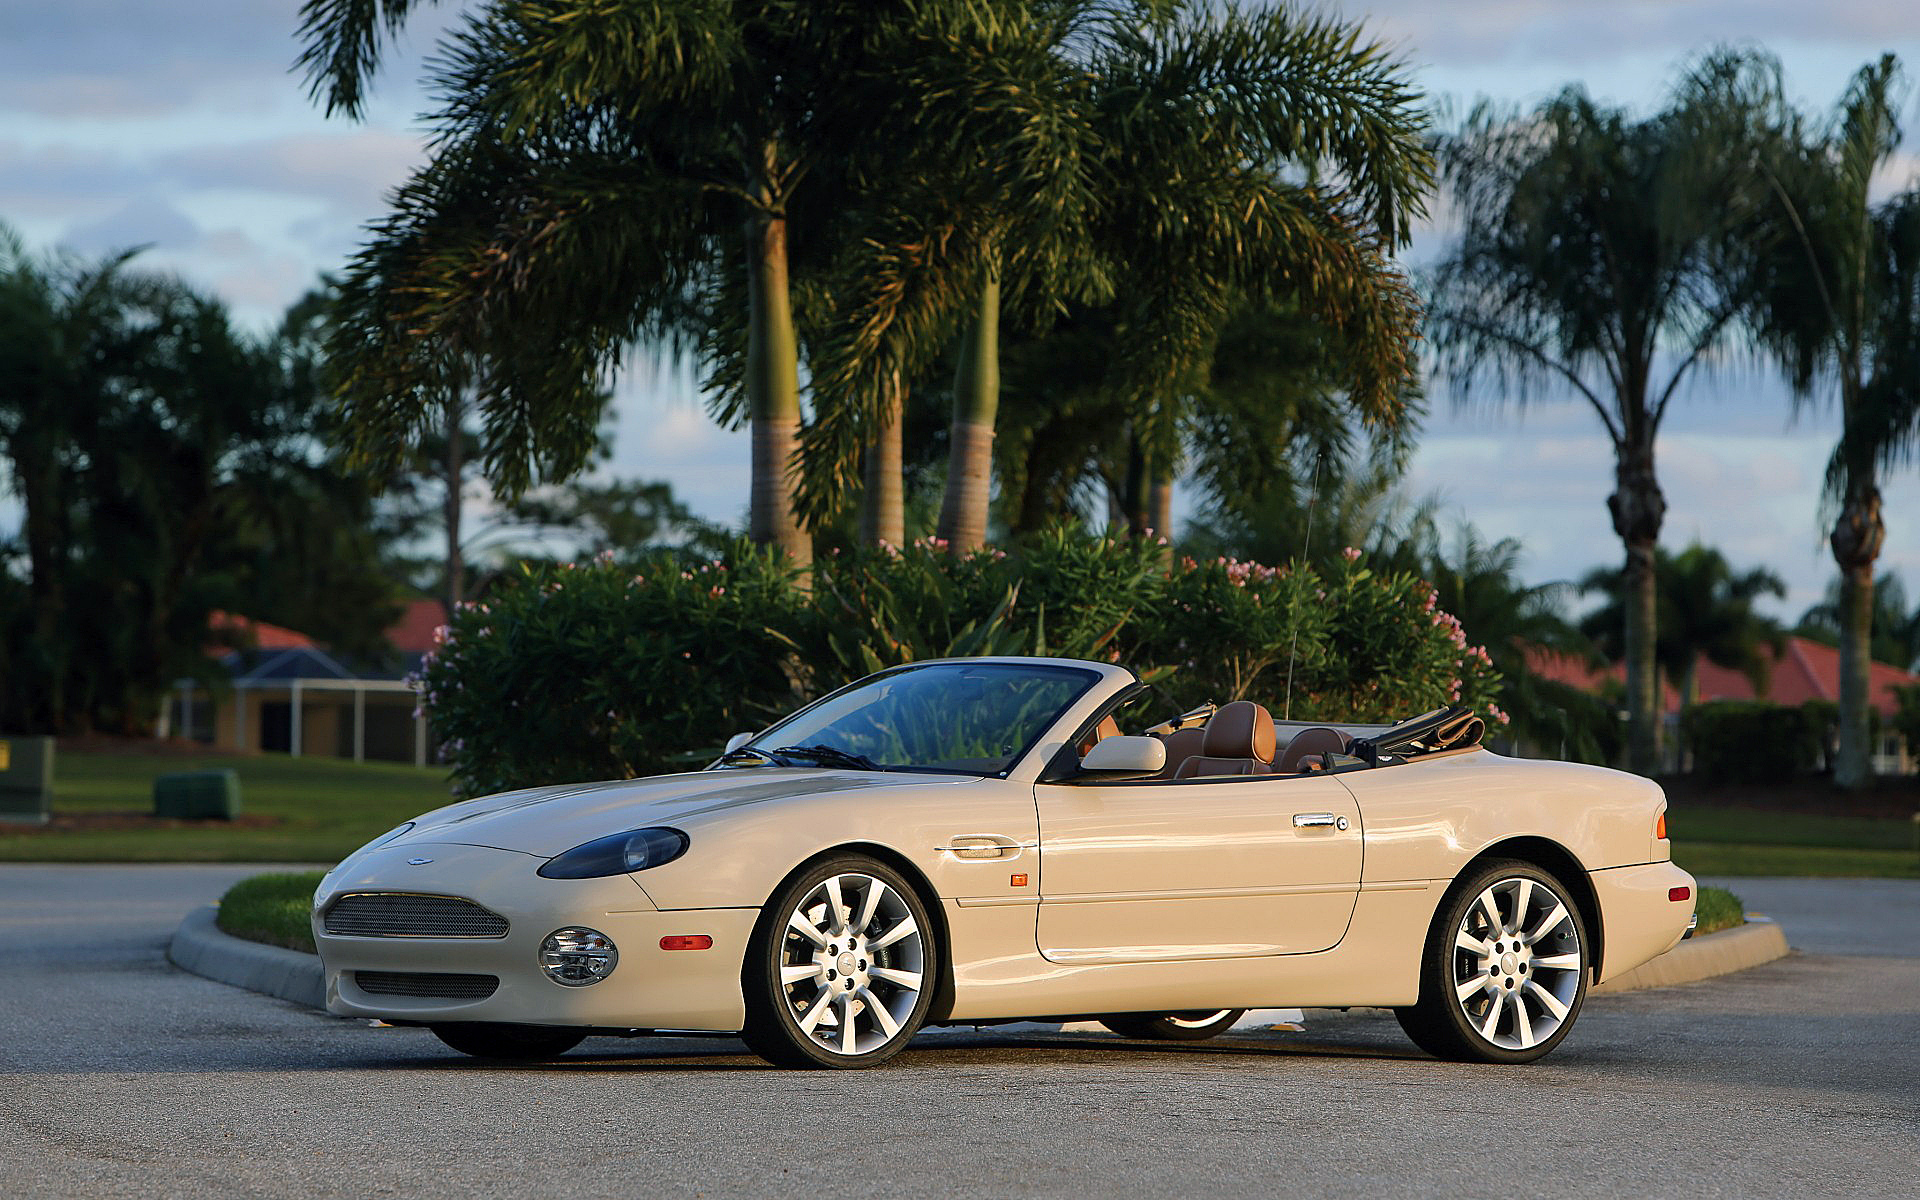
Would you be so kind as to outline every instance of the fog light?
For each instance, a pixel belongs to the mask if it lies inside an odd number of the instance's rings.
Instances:
[[[540,965],[549,978],[562,985],[572,987],[587,986],[601,981],[611,974],[618,962],[618,951],[611,939],[599,931],[582,927],[568,927],[551,932],[542,943],[539,957]]]

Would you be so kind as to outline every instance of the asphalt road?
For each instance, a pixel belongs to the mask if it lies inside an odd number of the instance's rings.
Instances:
[[[1920,1192],[1920,884],[1735,881],[1749,907],[1771,912],[1805,953],[1720,981],[1592,999],[1571,1039],[1542,1064],[1514,1069],[1456,1066],[1422,1057],[1382,1015],[1309,1013],[1306,1033],[1235,1034],[1200,1046],[1154,1047],[1100,1035],[934,1032],[881,1072],[804,1073],[767,1070],[731,1042],[591,1041],[559,1066],[502,1069],[453,1056],[424,1032],[341,1021],[175,971],[163,961],[163,944],[182,913],[256,868],[0,866],[0,1196],[1004,1196],[1904,1196]]]

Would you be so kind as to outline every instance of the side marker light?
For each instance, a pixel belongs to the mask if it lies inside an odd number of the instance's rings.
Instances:
[[[1666,814],[1663,810],[1657,818],[1656,827],[1656,839],[1667,839],[1667,831]]]
[[[670,951],[685,950],[707,950],[713,946],[713,938],[709,935],[670,935],[662,937],[659,944],[661,949]]]
[[[1691,888],[1684,886],[1669,888],[1668,896],[1670,901],[1677,902],[1688,901],[1691,897]]]
[[[1027,874],[1013,874],[1010,878],[1010,886],[1015,887],[1026,887],[1029,881]]]

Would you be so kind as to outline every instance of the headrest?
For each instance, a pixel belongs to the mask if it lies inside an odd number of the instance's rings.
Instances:
[[[1284,774],[1298,769],[1302,759],[1311,756],[1323,756],[1333,753],[1345,753],[1351,743],[1347,735],[1328,727],[1310,727],[1295,734],[1289,742],[1276,768]]]
[[[1250,701],[1235,701],[1219,708],[1207,722],[1201,753],[1206,757],[1217,758],[1253,759],[1263,763],[1271,763],[1276,748],[1277,738],[1274,723],[1269,713],[1264,707]]]

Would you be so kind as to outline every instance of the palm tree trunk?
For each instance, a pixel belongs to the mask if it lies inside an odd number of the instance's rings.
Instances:
[[[26,700],[29,725],[51,733],[67,732],[67,639],[60,630],[65,616],[66,498],[49,439],[25,428],[14,439],[12,448],[23,507],[22,533],[28,553],[29,571],[28,591],[35,647],[45,673],[28,692],[39,692],[39,697]]]
[[[446,440],[444,514],[446,533],[446,558],[445,601],[447,620],[451,620],[464,599],[465,573],[461,541],[462,535],[464,455],[463,432],[464,398],[457,392],[448,402],[446,416]]]
[[[860,534],[862,541],[869,546],[888,545],[898,547],[904,543],[903,428],[905,389],[900,371],[896,368],[888,378],[881,419],[874,441],[866,456]]]
[[[1147,535],[1169,539],[1168,557],[1171,557],[1171,498],[1173,481],[1169,474],[1156,471],[1149,487],[1146,501]]]
[[[776,546],[802,568],[811,565],[811,538],[800,524],[795,511],[791,468],[797,444],[800,418],[796,341],[790,302],[786,218],[773,210],[763,210],[750,216],[746,224],[750,299],[750,317],[745,381],[752,425],[752,460],[750,506],[750,537],[759,544]]]
[[[1661,718],[1656,660],[1656,601],[1655,548],[1666,505],[1655,475],[1653,447],[1650,436],[1640,443],[1621,448],[1616,466],[1616,489],[1608,502],[1615,529],[1626,548],[1622,598],[1625,617],[1626,690],[1629,716],[1627,746],[1629,769],[1643,775],[1652,775],[1660,768]]]
[[[1829,542],[1841,575],[1839,615],[1839,726],[1833,777],[1840,787],[1854,790],[1868,785],[1872,778],[1869,678],[1871,666],[1871,635],[1875,565],[1884,541],[1885,531],[1880,512],[1880,493],[1870,474],[1856,470],[1857,483],[1850,488]]]
[[[955,381],[955,399],[951,426],[948,477],[937,533],[956,554],[979,549],[985,541],[991,482],[993,441],[999,394],[999,368],[998,347],[1000,288],[998,276],[990,273],[982,286],[975,315],[964,336]]]

